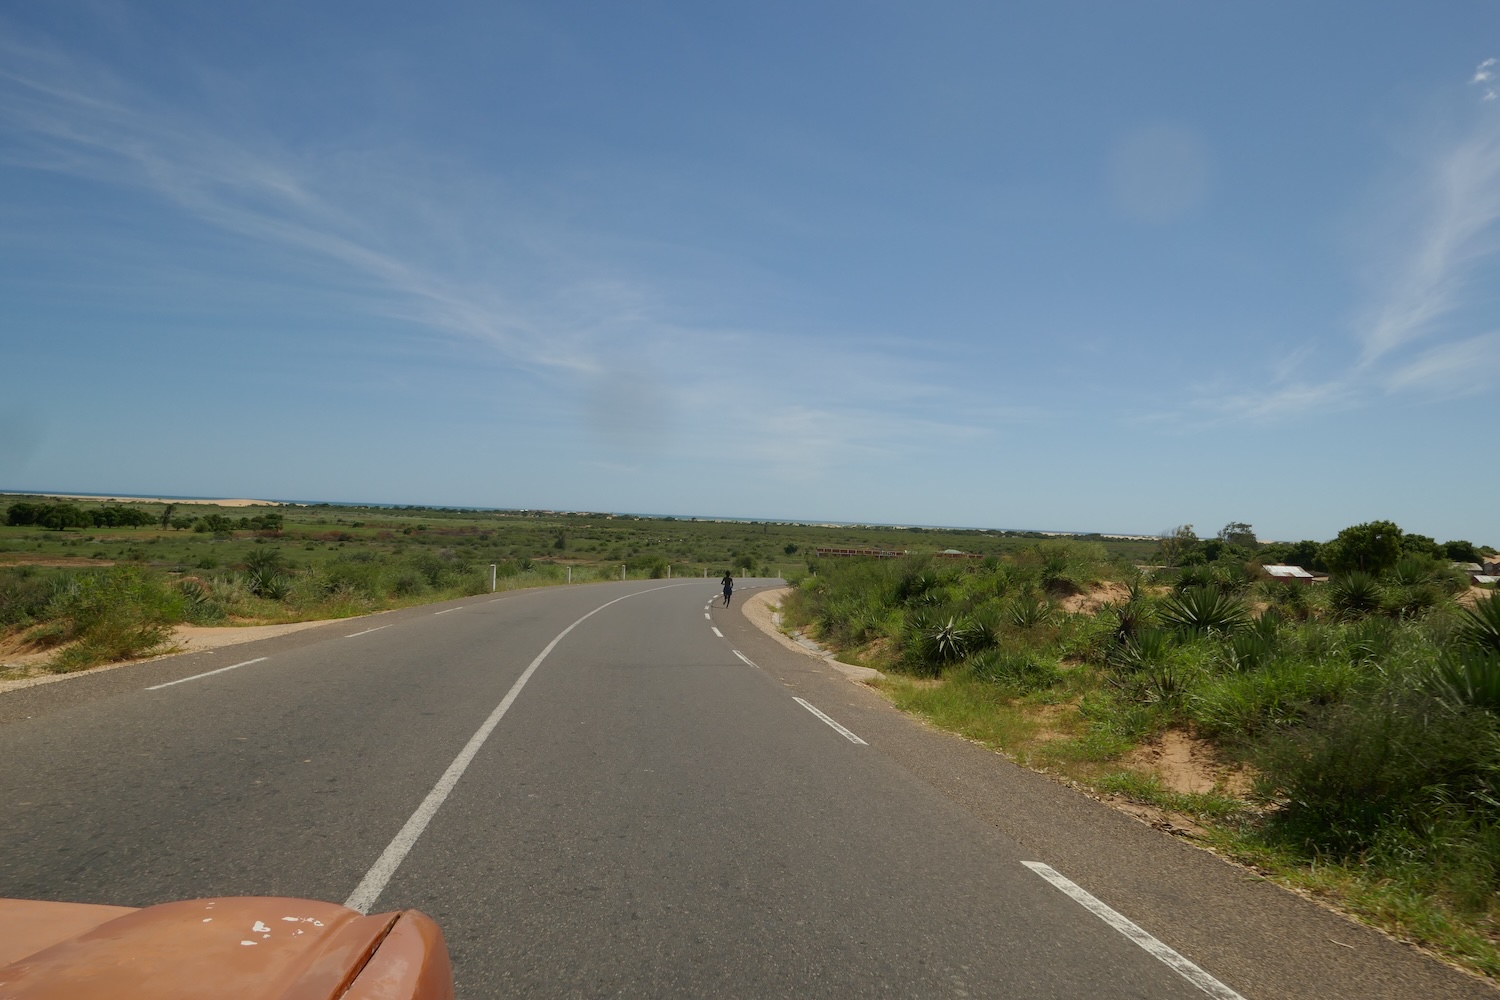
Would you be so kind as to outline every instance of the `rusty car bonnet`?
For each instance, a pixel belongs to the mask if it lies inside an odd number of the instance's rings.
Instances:
[[[10,1000],[130,1000],[137,997],[173,1000],[211,996],[252,1000],[332,1000],[340,998],[451,998],[451,979],[446,950],[435,924],[415,911],[368,916],[332,903],[270,897],[238,897],[181,901],[141,909],[0,899],[0,996]]]

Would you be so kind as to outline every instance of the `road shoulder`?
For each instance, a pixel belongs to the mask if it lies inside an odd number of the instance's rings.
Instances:
[[[799,646],[771,626],[769,613],[751,616],[746,606],[758,598],[768,608],[775,592],[762,592],[728,614],[716,614],[731,641],[762,669],[839,720],[902,767],[1033,852],[1035,860],[1051,865],[1253,1000],[1268,997],[1387,1000],[1495,997],[1495,986],[1222,858],[1206,849],[1160,831],[1046,775],[1024,769],[995,752],[935,728],[899,711],[867,683],[854,682],[829,659]]]

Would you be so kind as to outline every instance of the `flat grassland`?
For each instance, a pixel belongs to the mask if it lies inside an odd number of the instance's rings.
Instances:
[[[173,627],[265,625],[343,617],[487,592],[493,565],[497,589],[662,577],[741,575],[796,577],[808,573],[818,546],[932,553],[953,549],[982,556],[1000,555],[1035,542],[1039,534],[636,516],[603,513],[477,510],[442,508],[272,504],[242,499],[220,502],[0,495],[0,513],[17,504],[73,508],[60,524],[99,519],[147,521],[139,526],[44,527],[40,524],[0,524],[0,679],[79,669],[175,648]],[[1145,557],[1151,541],[1105,540],[1123,558]]]

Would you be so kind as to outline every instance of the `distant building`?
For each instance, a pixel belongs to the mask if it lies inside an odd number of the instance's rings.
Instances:
[[[1315,579],[1315,575],[1299,566],[1278,564],[1262,565],[1262,570],[1273,579],[1278,580],[1310,583]]]

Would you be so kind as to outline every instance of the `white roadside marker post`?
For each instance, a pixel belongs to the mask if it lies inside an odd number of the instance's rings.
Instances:
[[[496,564],[490,564],[490,579],[491,591],[492,593],[496,591],[497,583],[497,568]]]
[[[621,570],[621,579],[622,581],[626,580],[626,566],[622,563]]]
[[[567,575],[567,583],[571,585],[572,569],[571,565],[566,567]]]

